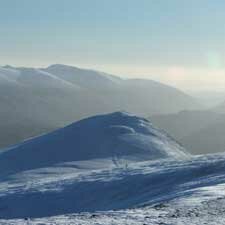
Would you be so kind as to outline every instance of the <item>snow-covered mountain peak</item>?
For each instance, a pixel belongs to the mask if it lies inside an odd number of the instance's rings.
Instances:
[[[101,85],[104,87],[111,88],[115,85],[121,82],[121,78],[120,78],[116,76],[101,72],[93,70],[87,69],[82,69],[77,67],[60,64],[54,64],[42,70],[43,70],[53,74],[63,79],[79,85],[82,87],[89,88],[97,88]]]
[[[170,158],[175,159],[185,159],[189,157],[182,147],[169,137],[158,129],[154,128],[150,122],[143,118],[138,117],[125,112],[117,112],[109,114],[96,116],[85,119],[72,124],[66,127],[45,135],[26,141],[11,148],[0,155],[0,170],[3,171],[8,167],[9,159],[14,159],[10,169],[14,171],[18,171],[51,166],[60,163],[98,159],[111,159],[115,165],[120,165],[132,161],[136,162],[141,161]]]

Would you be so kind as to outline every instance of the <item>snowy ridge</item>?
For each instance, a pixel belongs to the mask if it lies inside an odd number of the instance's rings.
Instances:
[[[134,161],[142,161],[166,158],[183,159],[190,157],[181,146],[164,134],[152,126],[150,122],[142,118],[137,117],[124,112],[117,112],[110,114],[97,116],[82,120],[66,127],[46,135],[31,139],[11,148],[0,155],[0,174],[16,172],[49,166],[59,163],[74,161],[79,161],[96,159],[101,158],[112,158],[115,165],[127,160]],[[11,158],[15,160],[11,164]],[[10,171],[8,166],[10,162]]]

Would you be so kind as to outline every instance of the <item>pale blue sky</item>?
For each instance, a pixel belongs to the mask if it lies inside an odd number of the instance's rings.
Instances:
[[[225,58],[225,1],[219,0],[112,0],[0,0],[0,65],[9,64],[25,66],[45,66],[52,63],[62,63],[104,70],[109,72],[133,76],[142,76],[173,83],[175,85],[186,85],[198,86],[202,79],[209,80],[206,87],[212,79],[217,80],[224,76]]]

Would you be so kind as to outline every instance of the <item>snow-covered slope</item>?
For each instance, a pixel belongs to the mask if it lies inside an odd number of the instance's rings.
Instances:
[[[7,150],[0,155],[0,174],[8,171],[13,172],[49,166],[59,163],[75,161],[109,158],[116,164],[124,163],[125,160],[138,161],[151,160],[167,158],[182,159],[190,157],[181,146],[165,134],[153,127],[149,121],[124,112],[116,112],[111,114],[97,116],[82,120],[59,130],[24,142]]]
[[[150,122],[142,118],[123,112],[117,112],[111,114],[96,116],[78,122],[49,134],[32,139],[6,150],[0,154],[0,219],[0,224],[96,224],[158,224],[162,223],[181,224],[202,224],[209,219],[218,222],[218,218],[223,222],[225,221],[222,213],[225,208],[225,154],[194,156],[189,155],[183,148],[168,136],[152,126]],[[212,210],[213,216],[208,216]],[[27,221],[23,218],[32,218]]]
[[[1,180],[0,185],[0,218],[6,219],[47,217],[37,221],[47,224],[92,224],[95,222],[101,224],[115,224],[116,219],[118,224],[124,224],[126,220],[131,220],[133,224],[139,224],[138,219],[142,222],[150,222],[146,224],[156,224],[163,222],[174,224],[197,224],[207,222],[207,218],[217,220],[217,214],[222,220],[222,225],[225,221],[221,214],[225,208],[225,177],[224,173],[225,165],[225,155],[216,155],[214,156],[206,156],[195,157],[191,160],[180,161],[168,160],[151,161],[131,163],[126,167],[98,168],[92,169],[88,168],[92,161],[61,165],[19,173]],[[8,221],[0,220],[0,223],[7,224]],[[17,220],[10,221],[15,224]],[[60,216],[53,218],[49,216]],[[177,223],[185,221],[187,223]],[[73,214],[74,213],[84,213],[82,214]],[[65,219],[64,223],[60,220]]]

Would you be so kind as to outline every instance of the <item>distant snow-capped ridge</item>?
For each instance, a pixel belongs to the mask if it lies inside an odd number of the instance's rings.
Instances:
[[[73,161],[81,161],[86,160],[110,158],[114,164],[119,165],[127,161],[143,161],[169,158],[176,159],[186,159],[191,156],[177,143],[164,133],[153,127],[149,121],[143,118],[124,112],[117,112],[109,114],[101,115],[88,118],[74,123],[66,127],[53,132],[24,142],[12,147],[4,152],[0,156],[0,171],[5,171],[9,167],[9,163],[8,159],[13,158],[14,160],[10,162],[10,171],[25,170],[50,166],[55,164]]]
[[[95,115],[114,112],[122,109],[140,116],[147,117],[156,114],[165,114],[177,112],[181,110],[199,108],[200,106],[196,100],[190,96],[175,88],[155,81],[143,79],[123,79],[117,76],[98,71],[59,64],[55,64],[45,68],[37,68],[15,67],[10,66],[0,67],[0,117],[1,125],[4,129],[0,136],[0,148],[15,144],[25,139],[51,131],[60,127],[63,127],[75,121]]]

